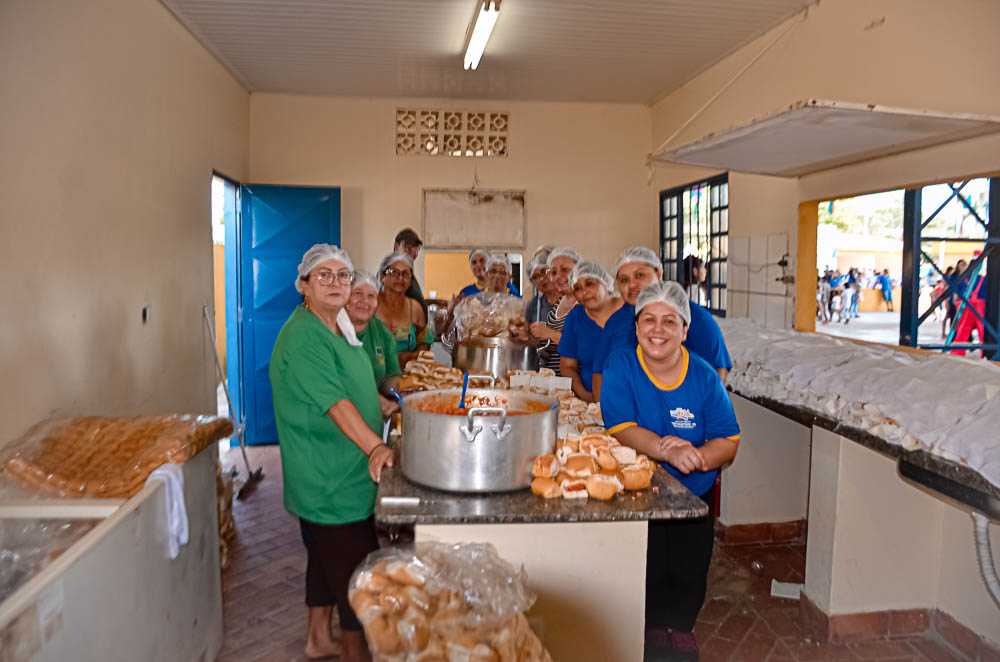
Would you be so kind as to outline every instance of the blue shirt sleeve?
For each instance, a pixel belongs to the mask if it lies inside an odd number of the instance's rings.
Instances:
[[[518,289],[511,280],[507,285],[507,289],[509,293],[519,298],[522,296]]]
[[[706,388],[706,396],[703,411],[705,422],[705,440],[724,438],[739,439],[740,429],[731,400],[720,378],[717,373],[712,373]]]
[[[460,291],[461,294],[467,296],[471,296],[476,294],[480,292],[480,291],[476,283],[471,283],[473,284],[468,285]]]
[[[631,361],[630,352],[634,357],[634,350],[627,348],[621,348],[611,354],[608,361],[606,370],[603,374],[601,408],[604,423],[609,432],[613,434],[624,429],[638,424],[638,414],[636,400],[633,394],[635,388],[630,384],[631,368]]]
[[[562,356],[578,360],[580,359],[578,343],[579,327],[579,314],[583,309],[583,305],[574,307],[566,317],[557,351]]]
[[[605,331],[600,336],[595,348],[593,362],[593,374],[603,374],[606,365],[611,354],[622,348],[635,348],[635,328],[631,318],[626,323],[624,319],[610,328],[606,326]]]
[[[708,310],[697,304],[691,304],[691,323],[688,330],[688,334],[684,344],[690,351],[704,359],[714,369],[724,368],[731,371],[732,363],[721,330],[714,318]]]

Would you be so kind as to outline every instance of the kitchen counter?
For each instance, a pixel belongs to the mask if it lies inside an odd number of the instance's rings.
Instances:
[[[402,476],[397,445],[395,467],[383,469],[375,507],[376,520],[385,524],[414,524],[416,541],[492,543],[505,560],[526,570],[529,589],[537,595],[537,601],[526,616],[554,660],[637,662],[643,660],[647,519],[679,520],[706,516],[709,507],[662,469],[657,471],[650,489],[616,496],[611,501],[544,499],[533,494],[527,488],[513,492],[485,494],[449,493],[416,485]],[[381,502],[384,497],[418,497],[420,502],[412,506],[387,506]]]
[[[527,488],[511,492],[483,494],[469,493],[449,493],[418,485],[406,479],[402,474],[397,449],[394,468],[384,468],[376,499],[375,516],[378,521],[389,524],[491,524],[581,522],[606,522],[660,519],[684,519],[702,517],[708,513],[708,506],[663,469],[657,469],[650,489],[619,495],[608,501],[587,500],[544,499],[531,493]],[[420,504],[413,506],[388,506],[382,503],[382,497],[418,497]]]

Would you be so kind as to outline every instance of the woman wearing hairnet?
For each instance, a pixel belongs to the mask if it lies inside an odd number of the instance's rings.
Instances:
[[[692,492],[709,505],[708,517],[680,522],[650,520],[647,552],[646,607],[646,635],[647,659],[670,655],[667,659],[698,659],[693,626],[704,601],[713,541],[714,518],[711,512],[710,496],[719,467],[733,459],[737,450],[740,431],[730,399],[717,373],[705,361],[682,346],[691,320],[688,298],[680,284],[670,281],[648,285],[639,294],[636,305],[635,329],[638,347],[621,347],[612,353],[604,368],[601,405],[605,426],[619,441],[656,460]]]
[[[306,603],[309,608],[305,655],[313,658],[340,654],[343,661],[369,659],[361,626],[347,599],[348,581],[355,567],[377,546],[373,514],[376,486],[384,466],[392,466],[392,452],[381,442],[382,414],[371,364],[345,309],[350,297],[353,267],[347,254],[335,246],[319,243],[307,250],[299,266],[295,287],[304,297],[280,330],[271,356],[270,376],[284,481],[284,503],[287,510],[299,518],[308,553],[306,576]],[[343,633],[342,643],[332,637],[329,619],[336,604]]]
[[[414,263],[411,256],[405,253],[390,253],[380,262],[379,275],[381,287],[378,298],[377,316],[387,327],[396,339],[399,365],[403,367],[421,351],[429,349],[433,339],[433,331],[428,327],[425,314],[419,302],[406,294],[413,276]]]
[[[381,320],[374,316],[378,306],[378,286],[377,279],[367,271],[357,270],[355,274],[349,301],[345,308],[353,325],[358,338],[363,344],[372,366],[380,397],[380,401],[384,413],[389,414],[398,407],[391,390],[397,386],[402,376],[397,355],[397,343],[392,333]]]
[[[544,321],[540,320],[530,325],[529,329],[532,336],[541,341],[539,349],[540,366],[552,369],[558,376],[560,373],[560,357],[557,350],[567,316],[577,304],[570,279],[573,269],[580,260],[580,256],[574,249],[567,247],[558,247],[551,250],[546,262],[552,289],[559,298]]]
[[[613,296],[613,279],[601,265],[592,261],[584,261],[576,264],[570,276],[575,297],[581,305],[573,309],[567,317],[558,347],[560,357],[560,376],[572,378],[572,389],[577,397],[587,402],[593,402],[592,381],[594,351],[598,339],[609,320],[622,308],[624,302],[619,298]]]
[[[626,304],[620,314],[630,318],[628,323],[622,323],[618,318],[606,325],[594,351],[593,392],[596,400],[600,399],[604,367],[610,353],[621,346],[636,347],[635,327],[633,321],[635,311],[634,307],[640,292],[645,286],[662,281],[662,268],[658,256],[647,247],[635,246],[622,252],[616,263],[615,276],[620,293]],[[719,326],[709,311],[700,305],[690,303],[691,317],[687,336],[684,345],[690,351],[706,360],[719,374],[724,382],[732,367],[732,363]]]
[[[486,248],[477,248],[470,252],[469,257],[470,267],[477,281],[463,288],[460,292],[460,296],[470,296],[484,291],[488,288],[487,279],[487,262],[490,260],[491,254]],[[508,282],[504,284],[504,291],[520,298],[521,294],[510,280],[510,265],[508,260]]]

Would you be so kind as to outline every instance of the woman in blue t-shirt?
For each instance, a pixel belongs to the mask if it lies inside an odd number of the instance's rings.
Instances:
[[[583,260],[575,265],[570,277],[575,298],[581,305],[575,307],[567,316],[558,347],[560,358],[560,376],[571,378],[573,391],[577,397],[587,402],[595,401],[592,391],[593,356],[597,341],[609,320],[623,305],[623,301],[613,295],[613,279],[599,263]]]
[[[470,252],[469,256],[470,268],[477,281],[464,287],[460,292],[460,297],[475,295],[486,290],[488,286],[487,273],[487,263],[492,255],[486,248],[477,248]],[[520,297],[521,295],[518,289],[510,280],[510,270],[508,267],[508,280],[505,286],[506,292],[515,296]]]
[[[666,470],[710,506],[708,517],[684,521],[650,521],[647,554],[646,605],[647,649],[670,649],[673,653],[698,655],[692,630],[704,600],[713,541],[714,517],[711,512],[712,489],[719,467],[732,460],[737,451],[740,431],[732,405],[717,371],[683,346],[690,320],[690,305],[681,285],[672,281],[649,285],[637,296],[635,325],[638,347],[622,347],[613,353],[604,367],[601,405],[605,426],[620,442],[659,461]]]

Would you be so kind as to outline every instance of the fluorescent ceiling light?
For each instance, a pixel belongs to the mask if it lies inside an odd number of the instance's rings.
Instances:
[[[499,0],[486,0],[480,4],[479,10],[474,19],[474,23],[466,50],[464,61],[464,70],[476,70],[497,20],[499,12]]]

